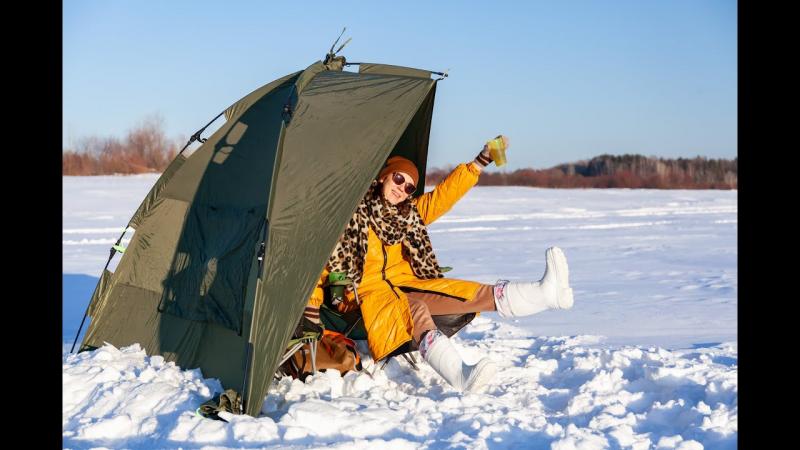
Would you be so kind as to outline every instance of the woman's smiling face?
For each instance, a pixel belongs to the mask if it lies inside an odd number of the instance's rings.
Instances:
[[[405,192],[404,188],[408,185],[414,186],[413,185],[412,177],[407,173],[398,171],[392,174],[388,174],[381,180],[382,184],[382,195],[390,204],[395,205],[407,199],[409,195]],[[399,180],[399,176],[403,176],[403,180],[400,184],[396,184]],[[392,179],[397,176],[397,180]]]

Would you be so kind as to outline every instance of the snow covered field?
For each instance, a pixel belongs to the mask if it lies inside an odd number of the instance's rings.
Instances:
[[[476,187],[429,229],[440,264],[455,267],[447,276],[492,283],[499,279],[539,279],[544,271],[544,249],[555,244],[567,254],[576,302],[570,311],[550,311],[519,320],[500,319],[495,313],[484,314],[457,335],[456,343],[469,364],[488,354],[502,368],[485,393],[457,395],[423,362],[418,373],[395,359],[373,379],[365,374],[325,372],[302,383],[287,378],[275,383],[258,418],[234,416],[229,423],[198,418],[193,409],[222,388],[215,379],[204,379],[198,369],[176,367],[134,346],[120,349],[108,347],[78,355],[66,354],[111,247],[157,175],[122,177],[63,177],[63,266],[64,293],[63,434],[65,448],[377,448],[549,448],[720,449],[737,448],[737,191],[557,190],[516,187]]]

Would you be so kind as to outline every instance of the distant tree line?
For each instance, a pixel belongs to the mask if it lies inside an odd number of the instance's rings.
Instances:
[[[560,188],[640,188],[663,189],[737,189],[738,183],[737,172],[738,160],[708,159],[703,157],[670,159],[625,154],[620,156],[604,154],[585,161],[563,164],[547,169],[519,169],[511,172],[499,171],[484,172],[479,179],[478,185],[489,186],[522,186]],[[98,138],[94,136],[82,139],[71,148],[62,151],[62,175],[91,175],[161,173],[174,158],[183,143],[183,139],[168,140],[163,130],[162,120],[157,117],[150,117],[134,128],[122,140],[115,137]],[[450,172],[453,168],[432,168],[426,172],[426,184],[436,184]]]
[[[157,118],[147,118],[139,125],[128,132],[125,138],[108,137],[102,138],[94,136],[80,139],[74,147],[62,150],[62,175],[91,175],[157,173],[162,172],[176,155],[180,145],[178,140],[171,140],[166,137],[163,128],[162,121]]]
[[[720,159],[708,159],[703,157],[670,159],[625,154],[620,156],[604,154],[585,161],[563,164],[547,169],[519,169],[512,172],[483,172],[477,185],[492,186],[523,186],[557,188],[638,188],[661,189],[738,189],[738,157],[732,160]],[[452,168],[437,169],[426,171],[426,184],[436,184],[450,172]]]

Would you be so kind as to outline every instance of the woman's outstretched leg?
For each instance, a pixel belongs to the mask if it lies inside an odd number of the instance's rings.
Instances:
[[[469,301],[462,300],[445,295],[433,292],[423,292],[417,291],[405,292],[410,302],[419,302],[424,303],[431,316],[457,314],[462,314],[474,312],[480,312],[495,311],[494,289],[494,285],[480,285],[473,298]]]
[[[484,358],[474,365],[470,366],[465,364],[455,347],[448,337],[435,327],[432,317],[430,305],[435,305],[434,310],[439,311],[435,297],[448,302],[455,302],[451,307],[460,307],[459,311],[446,312],[443,314],[451,314],[463,312],[474,312],[475,307],[492,308],[493,299],[488,302],[488,306],[473,302],[463,302],[434,294],[410,293],[408,297],[414,328],[413,338],[418,345],[421,356],[434,370],[452,386],[459,390],[471,392],[481,389],[496,374],[496,367],[489,358]],[[473,311],[463,311],[465,304],[472,304]],[[489,295],[491,298],[491,286],[488,286]],[[485,299],[481,298],[483,303],[487,303]],[[422,297],[428,295],[432,297]]]
[[[490,381],[497,371],[496,365],[487,357],[482,358],[479,362],[471,366],[465,364],[451,340],[437,328],[423,333],[419,346],[420,356],[443,378],[452,386],[461,391],[472,392],[478,391]]]
[[[496,367],[489,358],[484,358],[472,367],[464,363],[451,341],[435,327],[432,316],[436,315],[459,314],[497,310],[502,317],[515,317],[531,315],[549,309],[570,309],[573,304],[572,290],[569,286],[569,276],[566,258],[562,250],[556,247],[552,247],[546,250],[546,267],[544,276],[538,282],[518,282],[500,281],[495,286],[481,285],[471,301],[463,301],[444,295],[428,292],[408,292],[407,295],[414,325],[414,339],[418,344],[421,356],[436,372],[457,389],[467,391],[477,391],[487,383],[496,373]]]
[[[572,290],[569,286],[569,271],[565,255],[559,247],[552,247],[545,250],[546,267],[544,276],[537,282],[510,282],[504,279],[493,285],[480,285],[471,301],[466,301],[435,292],[413,291],[406,293],[410,303],[425,303],[426,309],[417,308],[423,316],[428,313],[432,316],[478,312],[497,311],[501,317],[516,317],[532,315],[550,309],[570,309],[574,303]],[[428,318],[424,323],[433,324],[432,320]]]
[[[569,273],[566,258],[562,250],[556,246],[546,249],[546,269],[543,278],[536,282],[518,282],[500,281],[495,286],[494,296],[497,310],[501,317],[517,317],[531,315],[549,309],[570,309],[574,302],[572,290],[569,286]]]

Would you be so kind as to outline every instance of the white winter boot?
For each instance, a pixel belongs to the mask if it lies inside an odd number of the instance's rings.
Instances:
[[[465,364],[450,339],[438,330],[432,330],[422,339],[430,342],[421,344],[420,352],[424,360],[453,387],[459,390],[467,392],[477,392],[488,383],[496,373],[497,367],[488,357],[480,360],[477,364],[470,366]]]
[[[572,290],[569,286],[569,274],[566,258],[562,250],[556,246],[546,249],[546,269],[543,278],[537,282],[518,282],[500,281],[495,286],[494,293],[496,309],[501,317],[517,317],[531,315],[549,309],[570,309],[573,305],[573,295]]]

